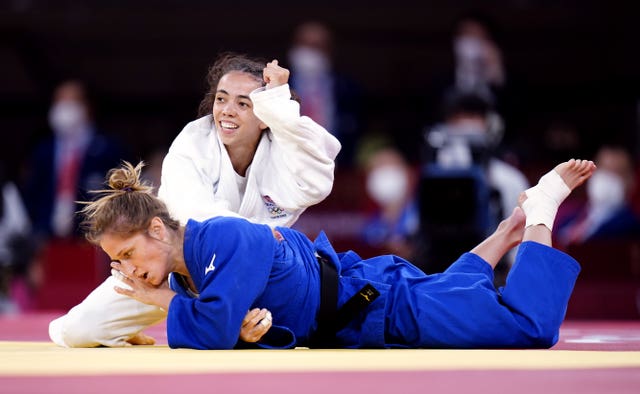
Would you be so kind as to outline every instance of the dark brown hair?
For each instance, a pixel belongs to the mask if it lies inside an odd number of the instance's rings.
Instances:
[[[237,71],[246,73],[251,75],[264,86],[263,71],[267,63],[266,61],[256,58],[251,58],[245,55],[231,52],[226,52],[219,55],[213,65],[209,68],[206,80],[208,85],[208,90],[204,97],[200,103],[198,111],[198,116],[203,116],[211,114],[217,88],[219,81],[223,76],[232,71]]]

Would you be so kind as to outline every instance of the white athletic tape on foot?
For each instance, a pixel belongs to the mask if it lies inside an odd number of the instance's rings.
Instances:
[[[552,170],[541,178],[537,185],[525,191],[527,198],[523,203],[522,207],[526,215],[526,227],[534,225],[543,224],[550,230],[552,230],[557,211],[560,205],[571,192],[571,190],[556,171]]]

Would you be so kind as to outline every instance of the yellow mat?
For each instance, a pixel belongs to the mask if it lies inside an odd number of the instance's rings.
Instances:
[[[203,351],[180,349],[170,349],[165,346],[142,346],[118,348],[65,349],[48,342],[24,342],[0,341],[0,376],[37,376],[192,373],[350,371],[385,371],[521,369],[531,370],[601,368],[640,368],[640,351],[617,352],[607,351],[525,350],[433,350],[429,349],[391,350],[320,350],[316,349]]]

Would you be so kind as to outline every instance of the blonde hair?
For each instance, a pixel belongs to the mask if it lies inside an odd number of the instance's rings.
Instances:
[[[127,236],[146,231],[152,219],[158,216],[170,229],[177,230],[180,226],[179,222],[171,217],[164,203],[153,195],[153,187],[145,181],[141,180],[141,171],[145,164],[142,160],[135,167],[127,161],[123,161],[121,167],[112,169],[107,173],[106,180],[107,189],[90,191],[101,196],[93,201],[80,203],[86,205],[80,212],[83,216],[82,228],[88,241],[94,244],[98,244],[101,236],[107,232]]]

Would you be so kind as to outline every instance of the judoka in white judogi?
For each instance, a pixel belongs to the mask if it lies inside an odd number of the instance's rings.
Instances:
[[[334,161],[341,147],[339,141],[326,130],[311,119],[300,115],[299,103],[291,99],[289,86],[285,84],[270,89],[260,88],[250,94],[255,115],[270,128],[262,134],[252,162],[244,178],[235,172],[228,154],[217,133],[211,115],[200,118],[188,124],[173,142],[163,162],[161,184],[158,194],[167,205],[173,216],[184,223],[190,218],[201,220],[216,216],[238,216],[271,226],[291,226],[307,207],[318,203],[328,196],[332,189],[334,172]],[[110,346],[126,346],[128,339],[149,326],[159,322],[166,317],[166,312],[156,307],[143,304],[131,298],[117,294],[112,287],[122,285],[116,274],[108,278],[79,304],[63,316],[50,323],[49,332],[52,341],[61,346],[73,347]]]

